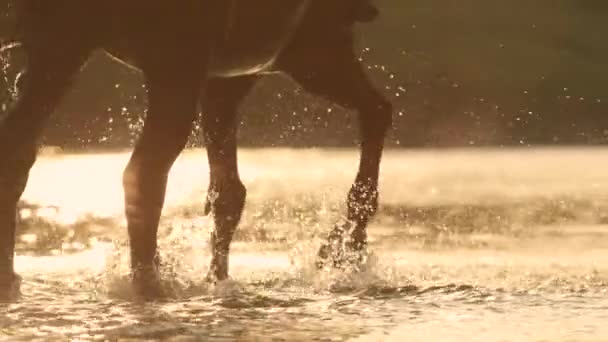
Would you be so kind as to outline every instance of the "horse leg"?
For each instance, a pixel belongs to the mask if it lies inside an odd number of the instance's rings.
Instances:
[[[334,264],[339,265],[344,257],[342,243],[350,250],[358,253],[365,249],[367,242],[366,226],[378,209],[378,185],[379,169],[386,133],[392,122],[392,107],[388,100],[384,98],[367,77],[362,67],[353,53],[351,44],[335,44],[335,52],[328,52],[322,55],[333,57],[322,60],[300,60],[296,63],[287,64],[286,70],[305,90],[328,99],[346,108],[358,111],[361,140],[360,145],[360,161],[356,178],[348,194],[347,201],[347,220],[345,224],[338,224],[329,235],[328,241],[318,253],[321,260],[333,259]],[[345,234],[348,234],[347,241],[343,240]]]
[[[215,228],[211,236],[212,257],[208,277],[209,281],[223,280],[228,277],[229,252],[230,244],[237,226],[240,220],[246,197],[246,190],[240,179],[238,170],[236,133],[237,129],[237,111],[239,103],[247,95],[257,79],[254,75],[235,78],[209,80],[202,102],[203,112],[202,123],[209,163],[210,175],[210,182],[205,207],[205,214],[212,212]]]
[[[161,69],[168,67],[162,64],[150,70],[144,69],[148,91],[149,108],[142,133],[137,143],[123,175],[123,183],[125,199],[125,211],[130,244],[132,279],[135,291],[145,297],[155,297],[162,294],[158,277],[157,232],[165,197],[168,175],[172,165],[186,145],[196,114],[196,107],[200,89],[201,75],[186,69],[171,67],[169,71]]]
[[[15,234],[16,228],[17,204],[26,186],[30,170],[36,159],[38,142],[48,118],[69,87],[73,76],[79,69],[86,59],[89,51],[85,49],[70,48],[62,49],[58,47],[51,49],[28,49],[28,60],[27,71],[19,81],[20,97],[12,110],[0,123],[0,299],[18,293],[18,278],[14,271]]]

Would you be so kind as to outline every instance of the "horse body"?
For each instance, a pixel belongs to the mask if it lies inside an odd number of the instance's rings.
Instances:
[[[310,6],[311,0],[235,0],[221,24],[226,28],[221,31],[215,30],[215,37],[209,38],[216,43],[213,49],[207,72],[209,77],[231,77],[272,72],[274,64],[282,51],[298,29]],[[134,45],[139,39],[139,33],[133,30],[131,22],[120,22],[124,17],[124,8],[113,16],[118,19],[113,22],[113,29],[106,37],[101,45],[110,56],[131,67],[140,68]],[[194,21],[203,22],[208,13],[200,13]],[[205,26],[201,24],[200,29],[205,31]],[[181,37],[171,37],[178,41]],[[201,32],[201,39],[205,33]]]
[[[339,263],[343,257],[340,245],[358,252],[366,247],[366,226],[377,210],[379,168],[385,134],[391,123],[391,106],[367,78],[354,49],[354,24],[374,19],[378,11],[366,0],[115,0],[93,1],[71,0],[18,0],[14,3],[18,27],[18,37],[27,56],[27,73],[19,82],[20,96],[15,106],[0,123],[0,276],[0,298],[7,296],[19,281],[13,266],[17,204],[27,183],[29,171],[36,159],[37,142],[48,118],[70,86],[72,80],[94,50],[103,49],[114,57],[140,70],[144,75],[148,91],[148,109],[143,130],[124,173],[125,211],[129,236],[133,282],[139,293],[151,296],[161,293],[158,278],[157,230],[163,206],[168,174],[173,163],[185,146],[200,104],[203,108],[202,125],[209,162],[210,182],[204,211],[213,215],[215,228],[211,236],[212,255],[209,279],[222,280],[228,276],[228,258],[231,241],[244,207],[246,191],[238,172],[236,135],[238,106],[263,73],[280,72],[289,76],[306,90],[359,113],[361,137],[361,157],[357,176],[347,196],[346,224],[336,225],[319,253],[320,259]]]

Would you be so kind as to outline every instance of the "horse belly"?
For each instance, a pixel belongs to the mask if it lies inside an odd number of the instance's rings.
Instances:
[[[212,59],[210,74],[218,76],[232,76],[257,73],[268,70],[297,29],[309,4],[310,0],[235,0],[235,6],[229,19],[224,34],[219,37],[219,46]]]
[[[226,0],[226,4],[232,1],[234,5],[229,17],[222,23],[222,27],[214,28],[213,39],[217,48],[210,51],[211,57],[208,73],[214,77],[230,77],[257,73],[269,70],[280,53],[298,28],[311,0]],[[122,20],[123,16],[115,16],[120,19],[115,21],[106,41],[102,44],[105,51],[116,60],[139,70],[138,55],[138,48],[142,43],[142,36],[146,37],[145,30],[133,30],[131,22]],[[156,39],[151,39],[144,44],[158,44],[159,49],[165,48],[163,42]],[[145,27],[148,23],[144,21],[140,26]],[[192,48],[184,45],[185,50]],[[207,36],[202,32],[201,37]],[[135,8],[132,12],[137,13]],[[202,21],[205,16],[201,15]],[[206,27],[201,24],[201,28]]]

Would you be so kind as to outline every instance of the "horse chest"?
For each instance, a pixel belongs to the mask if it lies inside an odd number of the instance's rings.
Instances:
[[[214,28],[215,49],[207,51],[211,54],[210,64],[207,70],[210,76],[227,77],[259,73],[271,70],[274,62],[300,25],[308,9],[311,0],[234,0],[229,16],[221,23],[222,27]],[[104,46],[105,51],[115,58],[135,68],[139,68],[137,47],[141,45],[141,38],[133,34],[132,30],[127,32],[119,29]],[[166,44],[162,41],[151,39],[148,44],[158,45],[158,49],[178,46],[183,54],[192,49],[190,45]],[[206,36],[204,31],[206,26],[200,23],[201,37]],[[180,39],[179,33],[175,33],[175,39]],[[202,41],[200,46],[204,46],[206,42]],[[171,31],[171,26],[166,29]]]

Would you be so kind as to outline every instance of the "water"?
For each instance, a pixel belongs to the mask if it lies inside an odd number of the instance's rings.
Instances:
[[[180,158],[172,171],[161,233],[165,284],[173,293],[168,300],[152,303],[137,302],[127,283],[127,253],[120,176],[129,154],[44,154],[35,167],[23,199],[16,266],[24,279],[21,301],[0,306],[0,335],[3,340],[70,338],[77,340],[135,338],[224,341],[400,341],[605,341],[608,337],[608,203],[608,149],[439,150],[388,151],[384,160],[381,180],[382,206],[370,229],[372,255],[367,269],[360,274],[347,270],[318,271],[313,267],[314,255],[325,233],[343,212],[343,200],[356,171],[358,156],[355,150],[244,149],[241,153],[242,176],[249,190],[248,202],[231,258],[231,279],[212,287],[203,282],[209,259],[207,239],[211,224],[200,208],[207,186],[207,167],[204,152],[192,150]]]

